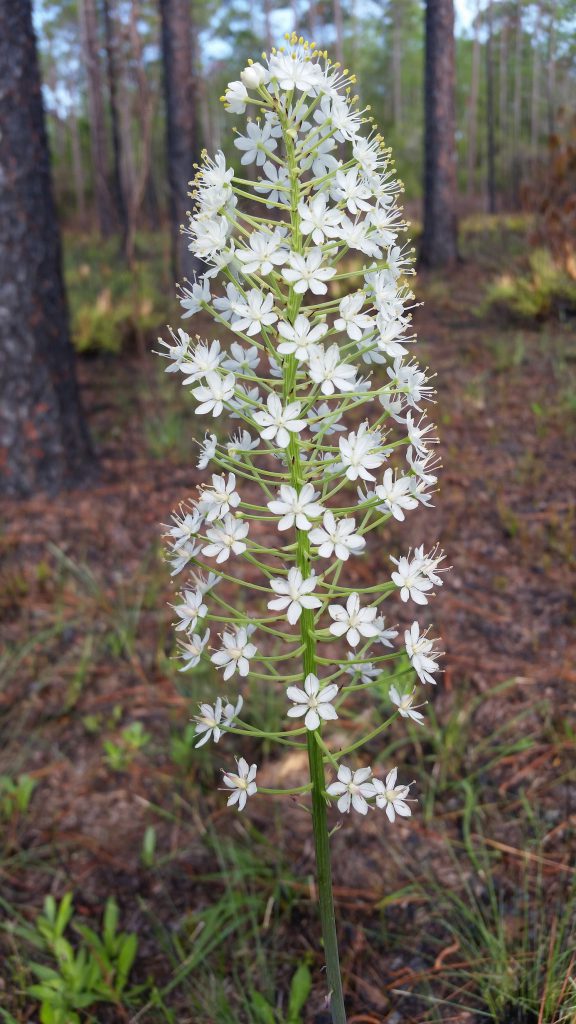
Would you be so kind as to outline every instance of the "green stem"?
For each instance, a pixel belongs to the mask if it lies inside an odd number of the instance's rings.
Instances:
[[[320,915],[324,947],[331,1013],[333,1024],[347,1024],[340,968],[332,883],[323,754],[313,731],[307,733],[307,746],[311,787],[312,815]],[[289,124],[282,118],[290,177],[292,244],[294,251],[301,251],[301,238],[298,205],[300,198],[300,182],[293,141],[287,131]],[[303,650],[303,676],[317,672],[314,630],[316,626],[312,610],[303,609],[300,619],[300,627]],[[299,436],[292,432],[289,447],[290,483],[299,492],[304,484],[304,467],[301,461]],[[310,543],[307,531],[296,530],[297,541],[296,562],[305,579],[310,575]],[[292,356],[285,360],[283,376],[285,400],[293,399],[296,394],[296,359]],[[289,322],[294,323],[302,299],[290,287],[287,312]]]

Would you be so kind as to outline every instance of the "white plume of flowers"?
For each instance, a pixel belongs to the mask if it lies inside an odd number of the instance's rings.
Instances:
[[[180,327],[162,347],[168,373],[179,374],[207,428],[197,467],[206,474],[196,497],[178,508],[166,533],[173,575],[184,580],[174,606],[183,671],[211,661],[228,688],[245,689],[250,676],[283,690],[286,716],[277,735],[309,751],[312,782],[298,792],[315,790],[312,762],[320,750],[322,801],[336,798],[340,813],[386,811],[381,821],[410,816],[409,785],[396,785],[396,767],[379,772],[367,764],[349,765],[349,756],[362,747],[362,739],[339,751],[330,750],[329,732],[347,700],[367,701],[386,668],[391,717],[369,730],[372,741],[396,715],[422,723],[406,658],[422,684],[431,683],[439,653],[416,621],[405,634],[405,646],[393,647],[398,631],[384,626],[383,601],[394,595],[408,605],[426,605],[441,582],[443,552],[419,547],[391,557],[386,577],[361,587],[355,565],[382,547],[381,529],[391,520],[402,523],[418,505],[429,505],[437,479],[434,428],[423,411],[435,395],[426,372],[413,358],[411,252],[400,239],[406,227],[398,201],[402,188],[382,139],[352,93],[355,78],[311,44],[292,36],[285,47],[248,66],[222,97],[228,113],[248,117],[235,139],[241,169],[238,175],[221,153],[204,157],[193,184],[194,211],[185,228],[191,251],[207,268],[199,278],[180,287],[183,319],[211,316],[220,340],[194,340]],[[236,731],[257,741],[268,734],[241,716],[240,692],[200,706],[201,744]],[[239,811],[258,793],[258,767],[240,758],[235,771],[227,770],[223,781]],[[254,166],[253,181],[243,177],[245,165]]]

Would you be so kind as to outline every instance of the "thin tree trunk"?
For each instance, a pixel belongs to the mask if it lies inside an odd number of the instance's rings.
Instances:
[[[271,15],[270,0],[263,0],[264,16],[265,29],[266,45],[269,53],[274,43],[271,21]]]
[[[333,14],[336,37],[335,42],[335,52],[337,61],[344,66],[344,37],[343,16],[341,0],[333,0]]]
[[[508,115],[508,22],[505,12],[501,16],[501,23],[499,45],[499,102],[498,125],[498,147],[500,174],[502,179],[505,174],[509,162],[507,158],[507,151],[509,144]]]
[[[85,186],[80,137],[77,114],[74,112],[69,115],[72,162],[76,207],[76,211],[81,230],[85,229],[86,225]]]
[[[556,111],[556,34],[555,30],[556,8],[556,0],[550,0],[549,16],[548,43],[547,82],[548,134],[551,136],[555,133]]]
[[[457,260],[456,173],[455,118],[455,57],[453,0],[427,0],[426,9],[425,104],[424,203],[424,227],[420,257],[423,262],[433,267],[453,265]]]
[[[129,265],[133,265],[135,253],[135,242],[138,219],[146,190],[146,186],[150,170],[152,134],[154,107],[154,98],[145,72],[141,42],[138,27],[139,9],[137,0],[132,0],[130,10],[129,31],[132,54],[135,69],[140,127],[140,140],[139,153],[133,187],[128,197],[127,220],[126,255]]]
[[[397,130],[401,127],[402,121],[402,11],[401,4],[395,0],[392,10],[393,23],[392,38],[393,104],[393,116],[394,126]]]
[[[84,59],[87,77],[88,104],[92,165],[95,199],[99,229],[102,236],[107,237],[112,233],[113,225],[110,195],[107,178],[107,143],[100,64],[97,14],[94,0],[79,0],[79,11]]]
[[[477,0],[475,17],[473,22],[474,28],[474,33],[472,55],[471,82],[468,109],[468,136],[467,159],[467,193],[469,198],[475,193],[475,181],[477,157],[478,115],[478,104],[480,69],[479,9],[481,4]]]
[[[494,88],[493,61],[493,43],[492,0],[488,0],[487,12],[487,36],[485,49],[486,61],[486,120],[487,142],[487,198],[488,210],[491,214],[496,212],[495,146]]]
[[[315,41],[315,37],[317,30],[317,11],[316,0],[309,0],[308,9],[308,25],[310,37],[310,41]]]
[[[44,488],[52,490],[84,480],[94,460],[78,394],[61,265],[60,235],[53,198],[48,145],[42,101],[41,84],[30,0],[0,0],[0,178],[2,185],[0,192],[0,493],[22,497]]]
[[[531,105],[531,144],[532,157],[535,163],[538,158],[539,139],[540,131],[540,63],[539,40],[541,21],[541,14],[540,5],[538,4],[532,51],[533,55],[532,62],[532,82]]]
[[[513,150],[511,170],[512,193],[513,205],[519,207],[521,175],[521,141],[522,119],[522,67],[523,45],[522,0],[516,0],[516,19],[515,55],[514,62],[515,67],[514,84],[513,119]]]
[[[192,70],[192,26],[189,0],[160,0],[166,122],[167,157],[173,269],[176,277],[188,275],[199,269],[199,262],[193,259],[188,249],[186,238],[180,231],[180,225],[184,223],[187,209],[191,206],[188,196],[188,183],[194,176],[194,165],[199,159],[200,149],[197,131],[195,85]]]
[[[110,6],[110,0],[102,0],[102,5],[104,20],[106,56],[106,66],[109,98],[110,104],[110,115],[112,135],[113,169],[112,181],[113,185],[114,201],[122,235],[122,248],[126,258],[127,254],[128,218],[122,178],[122,152],[119,111],[118,88],[117,48],[114,33],[113,15]]]
[[[293,18],[293,31],[297,33],[298,29],[299,17],[298,4],[297,0],[291,0],[291,6]]]

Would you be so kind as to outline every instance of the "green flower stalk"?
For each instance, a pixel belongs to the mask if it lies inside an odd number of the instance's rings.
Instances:
[[[214,468],[194,500],[174,511],[167,535],[173,575],[187,574],[175,608],[183,671],[209,660],[238,691],[232,703],[220,694],[213,704],[201,704],[197,718],[198,746],[230,733],[307,750],[311,781],[282,791],[258,787],[258,767],[242,758],[222,776],[229,803],[242,811],[252,798],[294,792],[311,801],[321,919],[331,1010],[335,1024],[346,1022],[333,904],[327,810],[335,800],[340,814],[384,812],[389,822],[411,815],[408,785],[398,783],[395,767],[382,779],[356,757],[363,744],[381,735],[397,715],[422,723],[414,689],[406,690],[407,674],[433,684],[439,651],[415,620],[397,647],[398,631],[387,624],[379,606],[391,594],[424,606],[441,579],[442,551],[418,548],[395,560],[389,577],[366,587],[353,586],[355,560],[374,551],[383,524],[429,502],[437,481],[434,430],[421,411],[434,394],[425,374],[411,356],[411,251],[397,243],[406,226],[397,202],[401,189],[384,143],[351,93],[355,79],[312,45],[292,35],[288,46],[248,66],[222,99],[231,115],[255,114],[235,140],[243,165],[255,164],[255,181],[238,176],[220,153],[204,158],[194,183],[195,210],[186,227],[191,251],[206,264],[205,274],[179,289],[184,318],[209,313],[228,342],[194,340],[181,328],[162,344],[168,372],[177,373],[196,401],[196,412],[218,422],[218,433],[209,433],[202,444],[198,469]],[[390,715],[345,749],[333,749],[329,729],[349,699],[367,701],[385,671],[390,682]],[[287,717],[272,734],[241,718],[249,678],[283,689]],[[219,428],[225,412],[237,430],[226,440]],[[406,673],[406,654],[414,671]]]

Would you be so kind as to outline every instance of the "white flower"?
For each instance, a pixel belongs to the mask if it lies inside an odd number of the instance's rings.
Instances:
[[[382,254],[381,248],[374,239],[374,235],[369,233],[369,226],[366,221],[360,222],[351,220],[346,216],[342,216],[341,225],[339,231],[339,236],[346,244],[351,249],[355,249],[364,253],[369,256],[380,258]]]
[[[324,84],[324,77],[320,66],[309,59],[302,59],[294,54],[286,54],[278,51],[269,59],[269,71],[271,79],[275,79],[282,90],[290,91],[295,88],[301,92],[314,94]]]
[[[237,287],[231,282],[226,285],[226,295],[214,298],[213,303],[214,307],[218,312],[221,318],[227,321],[231,320],[233,314],[237,311],[239,303],[242,301],[242,297]]]
[[[249,100],[248,93],[245,85],[241,81],[236,81],[228,84],[224,99],[228,110],[232,113],[241,114],[245,112],[246,104]]]
[[[359,179],[358,169],[352,168],[348,172],[341,170],[336,173],[331,195],[335,201],[344,203],[349,211],[353,214],[371,210],[371,204],[367,201],[372,197],[369,187]]]
[[[389,648],[393,648],[392,640],[398,636],[398,631],[394,628],[387,628],[385,625],[385,616],[379,616],[375,619],[374,624],[378,632],[377,642]]]
[[[327,350],[322,346],[318,346],[311,351],[309,362],[308,374],[313,383],[318,384],[323,394],[328,395],[334,394],[336,389],[342,392],[354,391],[356,386],[356,369],[352,364],[340,361],[341,357],[339,348],[337,344],[333,344]]]
[[[361,609],[360,600],[358,593],[353,593],[347,598],[346,607],[339,605],[330,605],[328,611],[334,622],[330,625],[329,630],[333,635],[339,637],[346,634],[346,638],[351,647],[355,647],[359,644],[361,637],[370,638],[378,635],[378,629],[374,624],[377,614],[377,608],[371,607]]]
[[[290,188],[289,174],[287,168],[283,166],[279,166],[269,161],[264,164],[263,171],[265,175],[265,179],[261,179],[254,187],[255,191],[262,194],[269,193],[268,197],[267,208],[272,208],[273,204],[286,202]]]
[[[257,122],[249,121],[246,126],[247,136],[238,135],[234,141],[234,145],[244,153],[241,159],[241,165],[248,165],[256,161],[257,166],[263,166],[267,158],[266,150],[273,151],[277,148],[277,142],[272,133],[272,128],[269,122],[265,120],[262,125]]]
[[[370,780],[372,776],[372,769],[368,767],[356,770],[353,774],[348,766],[340,765],[338,769],[337,780],[328,786],[326,791],[329,796],[339,796],[337,806],[341,813],[349,813],[351,805],[358,812],[365,815],[369,809],[366,799],[374,795],[374,787]]]
[[[170,327],[169,328],[172,341],[166,341],[160,337],[158,339],[159,344],[167,350],[166,352],[157,352],[158,355],[169,360],[169,365],[165,368],[165,372],[170,373],[180,370],[181,365],[187,354],[190,342],[190,336],[182,329],[178,327],[178,339]]]
[[[317,324],[313,328],[310,321],[304,314],[299,314],[293,325],[282,321],[278,324],[278,332],[284,340],[278,346],[278,353],[295,356],[298,361],[307,361],[317,345],[320,339],[324,336],[328,329],[327,325],[323,323]]]
[[[211,299],[211,293],[208,279],[204,278],[199,282],[194,282],[191,289],[180,285],[181,298],[180,296],[180,305],[187,311],[182,314],[183,320],[195,314],[202,308],[203,304],[208,304]]]
[[[248,796],[254,795],[257,791],[257,786],[255,780],[258,768],[254,762],[250,767],[244,758],[240,758],[237,762],[238,773],[228,772],[223,775],[223,782],[232,791],[227,800],[227,805],[230,806],[237,803],[239,812],[244,809]]]
[[[307,255],[291,252],[289,258],[289,267],[282,270],[282,275],[287,282],[292,285],[295,293],[303,294],[309,289],[316,295],[326,294],[327,290],[326,281],[333,277],[336,272],[335,267],[322,267],[322,250],[314,247]]]
[[[415,698],[415,690],[408,694],[400,694],[395,686],[390,687],[389,696],[392,702],[398,707],[399,713],[402,717],[411,719],[417,723],[422,724],[425,717],[412,706]]]
[[[436,571],[439,564],[443,560],[445,556],[443,552],[437,553],[437,545],[430,553],[425,555],[423,551],[423,544],[414,550],[414,563],[420,572],[430,579],[433,584],[441,586],[443,581]]]
[[[208,609],[204,603],[202,593],[186,589],[181,595],[183,599],[183,603],[173,606],[174,610],[179,617],[180,621],[175,626],[176,631],[191,631],[196,627],[198,620],[203,618],[207,613]]]
[[[385,783],[378,779],[373,779],[373,787],[376,798],[376,805],[381,809],[385,809],[387,816],[391,823],[395,821],[396,814],[405,817],[412,815],[411,809],[405,801],[409,793],[410,787],[404,785],[396,786],[397,772],[397,768],[395,768],[386,776]]]
[[[257,650],[256,646],[249,641],[249,630],[241,626],[235,633],[224,632],[221,637],[223,645],[221,650],[212,655],[211,662],[224,670],[223,677],[225,681],[233,676],[236,671],[243,677],[249,673],[249,660],[255,656]]]
[[[227,481],[224,476],[212,475],[212,487],[202,489],[199,494],[199,509],[205,516],[207,522],[211,522],[222,517],[232,509],[240,505],[240,496],[236,490],[236,474],[229,473]]]
[[[273,514],[282,516],[277,526],[280,531],[288,529],[295,524],[298,530],[310,530],[312,525],[310,519],[318,518],[323,514],[324,510],[323,506],[314,500],[319,496],[311,484],[306,483],[299,492],[291,486],[281,485],[279,495],[279,500],[274,500],[267,503],[268,507]]]
[[[243,265],[243,269],[246,274],[251,274],[258,272],[265,276],[273,272],[275,266],[283,265],[286,261],[289,251],[286,247],[283,236],[277,228],[273,233],[253,232],[250,236],[248,241],[249,249],[236,249],[236,255]]]
[[[413,420],[411,412],[408,412],[406,419],[406,424],[409,441],[420,458],[424,458],[429,454],[429,450],[425,445],[437,443],[437,438],[429,435],[436,429],[434,423],[426,423],[424,415],[422,416],[417,425]]]
[[[273,312],[274,297],[271,293],[264,295],[259,289],[252,289],[247,293],[244,301],[239,301],[237,308],[237,318],[232,320],[232,326],[234,330],[245,333],[250,336],[257,334],[263,326],[270,326],[278,319],[277,314]]]
[[[397,570],[391,573],[391,579],[400,589],[400,594],[402,601],[406,602],[411,598],[415,603],[423,605],[429,603],[426,594],[432,589],[433,583],[423,573],[420,561],[416,559],[410,561],[403,555],[399,560],[391,556],[392,561],[397,565]]]
[[[260,86],[266,83],[269,77],[267,70],[261,64],[257,63],[251,63],[241,72],[240,79],[247,89],[256,89]]]
[[[320,690],[320,683],[316,675],[311,673],[306,676],[304,683],[304,690],[294,686],[288,687],[286,692],[289,699],[294,702],[295,706],[289,709],[287,713],[289,717],[298,717],[305,715],[304,724],[308,730],[315,730],[319,728],[321,720],[333,720],[339,718],[331,703],[338,693],[338,685],[330,684]]]
[[[200,457],[197,463],[197,468],[202,470],[206,468],[215,455],[217,446],[217,437],[214,433],[206,436],[201,445],[201,452]]]
[[[238,555],[243,553],[247,546],[244,540],[249,531],[249,524],[234,519],[231,515],[227,515],[222,526],[217,527],[207,530],[206,535],[211,542],[202,549],[202,553],[210,557],[215,557],[219,564],[229,559],[231,553]]]
[[[180,369],[186,379],[183,382],[184,385],[197,382],[209,373],[217,370],[223,357],[218,340],[215,340],[209,345],[203,342],[197,345],[189,354],[185,361],[181,364]]]
[[[192,236],[192,240],[189,245],[189,249],[200,258],[210,258],[224,248],[227,242],[229,226],[228,220],[223,216],[216,216],[212,218],[201,217],[190,218],[186,233]]]
[[[355,520],[351,518],[336,520],[334,514],[330,511],[326,511],[323,520],[323,528],[317,527],[310,532],[310,542],[318,547],[318,556],[328,559],[334,553],[337,559],[346,561],[350,554],[358,554],[364,549],[366,542],[364,538],[354,532],[356,528]]]
[[[179,549],[196,536],[203,520],[203,516],[196,506],[191,512],[186,512],[182,509],[178,512],[172,513],[173,525],[167,528],[165,536],[171,538],[172,546],[175,551]]]
[[[226,444],[228,455],[233,456],[239,452],[248,452],[258,448],[260,443],[258,439],[253,439],[248,431],[243,430],[236,435],[233,435],[227,445]]]
[[[195,745],[196,749],[202,746],[211,738],[218,743],[222,733],[222,728],[230,728],[236,715],[240,713],[243,703],[243,699],[240,695],[235,706],[228,702],[223,708],[222,699],[218,696],[214,706],[205,703],[199,704],[200,715],[194,717],[196,724],[195,733],[202,737]]]
[[[187,642],[179,641],[179,655],[185,663],[179,670],[181,672],[187,671],[197,666],[201,660],[201,656],[205,648],[210,636],[210,632],[208,628],[202,638],[198,633],[190,635]]]
[[[378,450],[381,443],[381,435],[377,432],[370,432],[367,422],[360,425],[357,432],[350,432],[346,438],[339,438],[339,446],[343,465],[346,470],[346,477],[351,480],[355,480],[359,477],[365,480],[372,481],[376,479],[370,470],[378,468],[384,463],[387,456]]]
[[[315,419],[310,425],[311,432],[315,434],[322,433],[325,437],[334,433],[341,432],[346,430],[346,426],[337,420],[338,413],[337,410],[332,409],[326,401],[311,409],[311,414]]]
[[[380,351],[391,358],[395,358],[406,354],[407,350],[404,343],[410,340],[402,337],[406,330],[406,326],[403,322],[396,320],[384,321],[379,314],[377,320],[379,334],[377,340],[378,347]]]
[[[306,421],[298,419],[301,409],[301,402],[295,402],[283,407],[278,396],[274,394],[269,394],[267,401],[268,412],[261,411],[254,413],[253,418],[260,428],[260,433],[263,439],[271,441],[275,440],[278,447],[287,448],[290,439],[289,434],[301,432],[306,426]]]
[[[340,317],[334,321],[334,327],[338,330],[345,331],[352,340],[360,341],[364,331],[371,329],[374,325],[374,318],[361,312],[366,300],[366,295],[361,291],[343,297],[339,305]]]
[[[375,494],[382,500],[383,505],[378,507],[390,512],[396,520],[401,521],[405,519],[404,510],[410,510],[417,507],[418,502],[411,494],[411,481],[409,477],[404,477],[394,480],[393,470],[389,468],[385,471],[382,484],[375,487]]]
[[[428,378],[415,362],[405,363],[399,358],[394,361],[393,367],[388,367],[387,372],[396,388],[403,392],[404,400],[415,408],[420,409],[419,403],[424,399],[429,399],[433,392],[432,388],[426,384]]]
[[[270,584],[273,591],[280,596],[268,602],[267,606],[270,610],[279,611],[287,610],[287,620],[293,626],[299,619],[303,609],[313,609],[321,607],[321,602],[318,598],[311,595],[316,586],[316,580],[314,576],[304,579],[300,570],[294,567],[289,570],[287,579],[271,579]]]
[[[329,96],[323,96],[320,104],[320,108],[314,112],[314,118],[323,128],[327,120],[335,128],[335,136],[339,141],[352,140],[356,137],[361,125],[361,114],[356,110],[352,109],[340,94]]]
[[[298,211],[301,218],[300,229],[303,235],[311,234],[314,245],[320,245],[324,243],[326,237],[333,237],[337,235],[341,217],[340,211],[328,208],[327,199],[325,193],[319,193],[308,203],[303,201],[299,202]]]
[[[230,402],[234,395],[235,383],[235,376],[231,373],[221,377],[217,373],[209,372],[206,376],[206,386],[201,386],[193,390],[193,394],[201,404],[196,409],[197,414],[212,412],[213,417],[221,416],[225,402]]]
[[[251,346],[246,349],[238,342],[234,341],[230,344],[230,355],[223,360],[222,367],[225,369],[251,376],[254,376],[254,372],[258,367],[260,361],[257,346]]]
[[[186,541],[181,548],[175,548],[173,554],[167,559],[171,567],[171,576],[175,576],[185,568],[189,562],[197,553],[198,549],[195,541]]]
[[[428,683],[435,684],[436,682],[431,673],[438,671],[436,660],[440,656],[440,652],[434,652],[434,641],[429,639],[424,632],[421,636],[418,622],[414,621],[409,629],[404,634],[406,649],[410,661],[420,680],[424,684]]]

